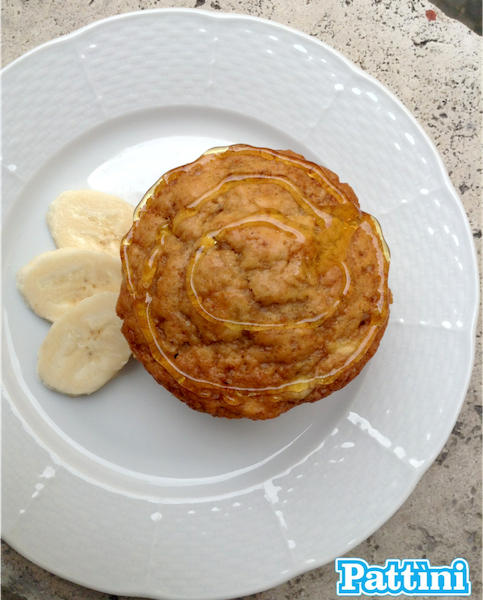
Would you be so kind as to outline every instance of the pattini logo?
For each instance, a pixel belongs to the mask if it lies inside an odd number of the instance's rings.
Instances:
[[[450,566],[431,566],[429,560],[425,559],[387,560],[384,567],[376,565],[369,565],[365,560],[356,558],[338,558],[335,562],[335,569],[340,575],[337,584],[337,595],[342,596],[394,596],[398,595],[415,596],[471,596],[471,583],[469,577],[469,567],[467,561],[462,558],[454,559]]]

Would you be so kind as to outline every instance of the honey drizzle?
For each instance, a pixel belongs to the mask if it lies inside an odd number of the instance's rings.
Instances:
[[[379,291],[379,297],[376,305],[380,315],[383,311],[384,304],[387,302],[384,283],[386,279],[385,274],[385,265],[383,257],[384,255],[384,249],[382,250],[377,242],[380,240],[373,231],[368,220],[367,220],[362,223],[360,227],[364,230],[366,234],[370,236],[375,249],[379,273],[379,279],[380,283],[378,293]],[[372,222],[372,217],[370,217],[370,218]]]
[[[387,271],[390,255],[379,224],[375,218],[362,212],[342,190],[335,187],[318,165],[310,162],[310,166],[294,157],[289,157],[272,150],[237,146],[211,149],[193,163],[167,172],[149,189],[135,210],[133,227],[123,239],[121,255],[128,290],[132,298],[136,316],[155,360],[166,368],[181,385],[205,396],[208,389],[227,389],[232,391],[231,403],[240,403],[245,395],[257,395],[264,392],[302,392],[318,384],[326,385],[333,382],[342,373],[360,360],[372,343],[380,327],[388,319]],[[147,291],[143,299],[138,296],[132,281],[128,251],[141,216],[148,208],[149,200],[159,194],[164,187],[213,155],[232,152],[263,157],[269,160],[278,160],[289,166],[294,166],[304,171],[338,202],[340,211],[350,224],[344,226],[354,231],[359,225],[370,236],[376,251],[380,281],[377,308],[379,312],[359,346],[345,361],[343,365],[326,373],[302,378],[276,386],[256,387],[244,387],[222,384],[194,377],[183,371],[171,360],[164,350],[156,332],[156,325],[152,322],[150,311],[153,298]],[[174,233],[184,219],[195,215],[204,203],[243,183],[274,183],[285,188],[305,211],[312,214],[319,226],[329,230],[333,223],[334,215],[322,212],[311,204],[294,184],[283,176],[267,176],[260,174],[228,176],[213,189],[208,191],[175,216],[171,225],[162,224],[156,237],[156,246],[143,270],[142,287],[149,289],[156,273],[159,245],[164,245],[165,236]],[[200,301],[193,282],[195,268],[207,243],[209,250],[216,244],[215,237],[225,229],[250,223],[255,223],[279,227],[297,238],[301,232],[289,226],[280,227],[284,215],[258,215],[250,216],[235,224],[231,224],[203,236],[195,253],[191,258],[187,277],[188,293],[198,311],[207,319],[215,322],[220,321],[240,329],[270,329],[287,324],[264,324],[237,322],[220,319],[206,311]],[[347,295],[351,285],[350,273],[344,261],[338,260],[338,265],[344,277],[344,285],[341,296]],[[324,314],[289,325],[294,327],[307,326],[317,326],[328,317]],[[340,297],[329,312],[333,314],[340,304]],[[274,401],[285,398],[272,395]],[[336,220],[342,222],[337,215]]]
[[[190,384],[194,384],[194,390],[197,391],[199,387],[211,389],[230,389],[235,396],[247,392],[251,395],[256,395],[262,392],[301,392],[315,384],[327,385],[336,380],[342,372],[360,360],[374,339],[379,329],[377,325],[372,325],[359,346],[346,360],[342,366],[336,369],[332,369],[329,373],[306,378],[302,378],[276,386],[254,387],[244,387],[218,383],[195,377],[184,372],[176,366],[164,351],[157,338],[154,325],[149,314],[152,298],[148,293],[142,310],[138,314],[138,319],[145,322],[147,326],[143,330],[154,358],[166,368],[180,384],[189,389],[193,389]],[[149,336],[145,335],[149,330]]]
[[[297,187],[285,177],[281,176],[271,176],[260,174],[249,174],[247,175],[231,175],[226,177],[216,186],[201,196],[174,217],[172,225],[173,234],[175,233],[180,223],[184,220],[198,213],[201,206],[236,187],[242,184],[273,184],[278,185],[290,193],[294,199],[306,212],[311,213],[321,227],[329,227],[332,221],[332,215],[328,214],[316,209],[308,201]]]
[[[349,211],[351,214],[354,207],[360,217],[363,212],[352,201],[342,189],[337,189],[327,177],[319,165],[305,160],[300,160],[293,156],[289,157],[286,155],[271,149],[241,148],[234,147],[228,148],[227,152],[237,152],[248,155],[261,156],[269,160],[277,159],[288,166],[294,166],[302,170],[306,173],[313,179],[341,205],[345,207],[349,207]]]
[[[196,290],[194,279],[196,266],[206,249],[207,253],[213,249],[217,242],[215,238],[224,231],[230,228],[258,224],[278,227],[287,233],[291,234],[300,242],[305,242],[305,236],[298,230],[288,225],[282,215],[269,215],[256,213],[238,221],[229,224],[222,228],[204,235],[201,240],[189,263],[187,273],[187,282],[188,294],[193,304],[201,315],[212,322],[221,322],[229,328],[239,330],[252,330],[257,331],[276,328],[317,327],[334,313],[340,303],[340,297],[336,299],[333,305],[323,313],[291,323],[261,323],[242,321],[234,321],[217,317],[208,311],[203,305]],[[344,262],[340,267],[344,280],[341,295],[346,295],[350,286],[350,274]]]

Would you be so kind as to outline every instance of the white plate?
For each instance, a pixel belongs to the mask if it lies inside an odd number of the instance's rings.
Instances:
[[[7,542],[35,563],[70,580],[111,593],[159,598],[209,600],[245,595],[271,587],[342,555],[377,529],[400,506],[441,449],[459,413],[472,369],[478,286],[475,252],[465,213],[431,142],[406,109],[381,85],[330,48],[308,36],[272,22],[237,15],[170,9],[127,14],[101,21],[26,54],[4,70],[4,280],[3,535]],[[60,191],[90,186],[118,194],[135,204],[147,187],[168,168],[195,158],[207,148],[228,141],[292,149],[326,165],[354,187],[363,209],[379,218],[392,252],[390,282],[394,295],[391,319],[379,351],[356,381],[325,401],[297,408],[271,422],[229,421],[194,412],[162,390],[137,364],[130,363],[120,376],[90,398],[70,399],[46,390],[35,377],[36,353],[49,325],[30,312],[15,288],[15,272],[35,255],[55,247],[44,222],[48,204]]]

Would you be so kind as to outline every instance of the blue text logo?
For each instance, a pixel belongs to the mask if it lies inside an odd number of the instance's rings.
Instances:
[[[356,558],[338,558],[335,562],[335,569],[339,574],[339,579],[337,583],[337,596],[358,596],[362,595],[373,596],[395,595],[418,596],[426,595],[437,596],[469,596],[471,592],[471,583],[469,577],[469,567],[467,561],[461,558],[454,559],[450,566],[431,566],[429,560],[425,559],[387,560],[384,567],[376,565],[369,565],[365,560]]]

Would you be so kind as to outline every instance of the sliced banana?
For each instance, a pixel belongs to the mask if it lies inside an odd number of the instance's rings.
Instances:
[[[46,217],[48,226],[58,248],[68,246],[86,248],[106,253],[115,256],[119,256],[121,240],[131,227],[133,219],[133,207],[128,203],[115,196],[101,192],[87,189],[88,190],[67,191],[63,192],[51,203]]]
[[[120,258],[115,257],[99,252],[84,249],[67,247],[43,253],[32,260],[17,273],[17,287],[25,299],[30,308],[40,316],[51,321],[55,321],[71,308],[75,306],[84,299],[100,292],[107,291],[119,293],[122,279]]]
[[[130,357],[131,351],[121,331],[122,322],[116,313],[117,294],[113,292],[102,292],[83,300],[75,307],[68,311],[53,324],[39,350],[37,369],[38,376],[46,386],[56,391],[72,396],[87,395],[97,390],[118,373]]]

